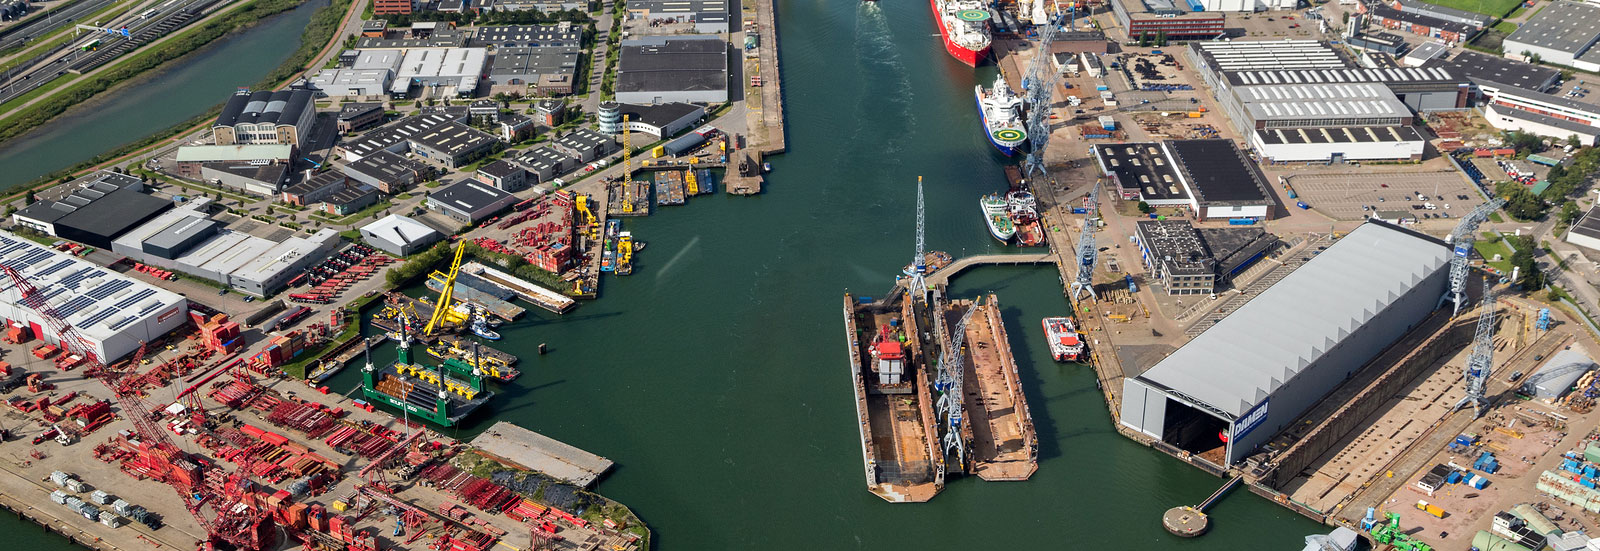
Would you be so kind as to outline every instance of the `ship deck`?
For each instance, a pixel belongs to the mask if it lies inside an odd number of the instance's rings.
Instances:
[[[453,296],[455,300],[466,301],[481,307],[488,313],[507,321],[513,321],[521,317],[526,311],[523,307],[517,306],[483,291],[474,288],[465,284],[460,281],[456,281],[453,286]],[[429,278],[425,284],[428,289],[437,293],[442,290],[443,286],[439,281]]]
[[[449,426],[456,424],[482,406],[495,394],[491,391],[485,390],[470,400],[453,393],[447,393],[448,413],[445,419],[433,419],[434,401],[440,390],[438,386],[413,377],[407,377],[398,371],[396,365],[392,363],[377,370],[373,375],[374,383],[372,388],[363,388],[365,394],[371,397],[375,394],[381,394],[404,403],[412,413],[422,415],[439,424]]]
[[[884,499],[893,502],[926,502],[943,489],[935,465],[941,459],[933,456],[937,449],[928,381],[917,342],[913,336],[907,344],[909,358],[903,384],[888,388],[879,387],[870,368],[870,347],[877,328],[893,319],[901,319],[908,333],[915,335],[915,323],[901,310],[880,311],[872,305],[863,305],[850,312],[849,325],[853,328],[852,355],[854,361],[858,410],[866,419],[862,419],[864,460],[869,462],[869,489]]]
[[[954,327],[968,308],[978,309],[966,327],[963,361],[965,371],[964,407],[973,430],[973,473],[987,481],[1019,481],[1028,479],[1037,469],[1037,446],[1033,421],[1020,383],[1015,360],[999,312],[997,297],[991,294],[982,304],[974,306],[972,301],[955,301],[945,312],[948,327]]]

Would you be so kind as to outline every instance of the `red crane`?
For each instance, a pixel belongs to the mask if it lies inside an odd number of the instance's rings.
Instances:
[[[122,415],[132,420],[140,437],[144,440],[145,451],[139,459],[148,470],[161,474],[162,481],[174,487],[183,500],[185,507],[213,540],[218,536],[215,523],[200,512],[201,501],[212,501],[199,478],[190,476],[187,482],[177,475],[179,470],[195,463],[172,440],[164,429],[153,421],[149,407],[138,395],[119,392],[118,381],[124,373],[112,371],[105,366],[88,341],[62,317],[21,273],[9,265],[0,264],[0,268],[16,287],[22,304],[42,317],[51,330],[58,336],[61,348],[85,357],[86,371],[112,391],[114,400],[121,409]],[[197,473],[199,469],[192,469],[190,473]],[[128,373],[136,369],[136,364]]]

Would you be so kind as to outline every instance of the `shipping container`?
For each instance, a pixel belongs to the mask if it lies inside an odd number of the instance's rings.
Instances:
[[[1416,504],[1416,508],[1438,518],[1444,518],[1445,512],[1443,509],[1435,505],[1430,504],[1425,501],[1418,501]]]
[[[1560,163],[1560,160],[1549,157],[1538,155],[1528,155],[1527,160],[1534,163],[1542,164],[1548,166],[1555,166]]]

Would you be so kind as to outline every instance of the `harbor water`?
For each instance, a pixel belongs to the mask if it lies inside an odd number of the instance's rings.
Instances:
[[[0,190],[30,182],[39,177],[69,167],[187,120],[225,101],[232,90],[252,86],[291,55],[314,11],[328,4],[327,0],[310,0],[287,12],[271,17],[237,33],[219,39],[200,51],[183,58],[181,64],[136,78],[136,82],[100,96],[37,129],[0,145]]]
[[[994,68],[969,69],[945,54],[926,2],[778,1],[790,152],[770,159],[773,168],[763,196],[706,195],[625,224],[649,248],[637,256],[634,276],[604,279],[601,298],[560,317],[532,307],[523,319],[502,326],[500,346],[523,357],[521,378],[501,388],[488,412],[453,433],[464,439],[504,419],[613,460],[618,467],[598,484],[598,491],[631,507],[654,529],[656,550],[973,549],[1296,549],[1305,535],[1327,530],[1247,492],[1236,492],[1213,507],[1211,533],[1189,541],[1169,535],[1160,527],[1163,510],[1204,499],[1223,481],[1117,435],[1089,369],[1052,363],[1038,321],[1068,311],[1055,270],[1049,267],[983,268],[965,273],[952,286],[958,298],[997,292],[1040,440],[1040,468],[1027,483],[990,483],[959,477],[928,504],[889,504],[866,491],[839,300],[844,292],[880,297],[913,256],[917,175],[927,187],[927,248],[961,255],[1002,252],[985,231],[977,197],[1004,187],[1001,162],[981,133],[972,95],[974,83],[992,81]],[[350,368],[329,383],[339,392],[355,387],[361,374]],[[0,530],[21,526],[0,517]],[[40,539],[35,549],[60,548]]]

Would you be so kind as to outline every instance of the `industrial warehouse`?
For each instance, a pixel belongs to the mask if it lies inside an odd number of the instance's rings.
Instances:
[[[142,343],[152,341],[188,322],[186,299],[178,294],[135,280],[60,251],[0,233],[0,264],[17,271],[54,304],[56,313],[86,340],[85,344],[103,361],[108,362],[121,358],[139,348]],[[12,323],[26,326],[32,334],[54,344],[62,340],[55,328],[33,309],[17,302],[20,294],[12,278],[0,278],[0,314]]]
[[[1359,227],[1243,307],[1138,376],[1125,379],[1120,423],[1132,429],[1221,466],[1230,466],[1248,457],[1380,352],[1433,312],[1446,288],[1450,250],[1441,240],[1379,222],[1370,222]]]
[[[1263,177],[1239,149],[1227,140],[1204,139],[1200,140],[1167,140],[1160,143],[1130,143],[1090,147],[1101,171],[1125,199],[1142,201],[1151,206],[1179,207],[1186,209],[1200,220],[1223,219],[1246,221],[1263,221],[1271,218],[1275,204]]]

